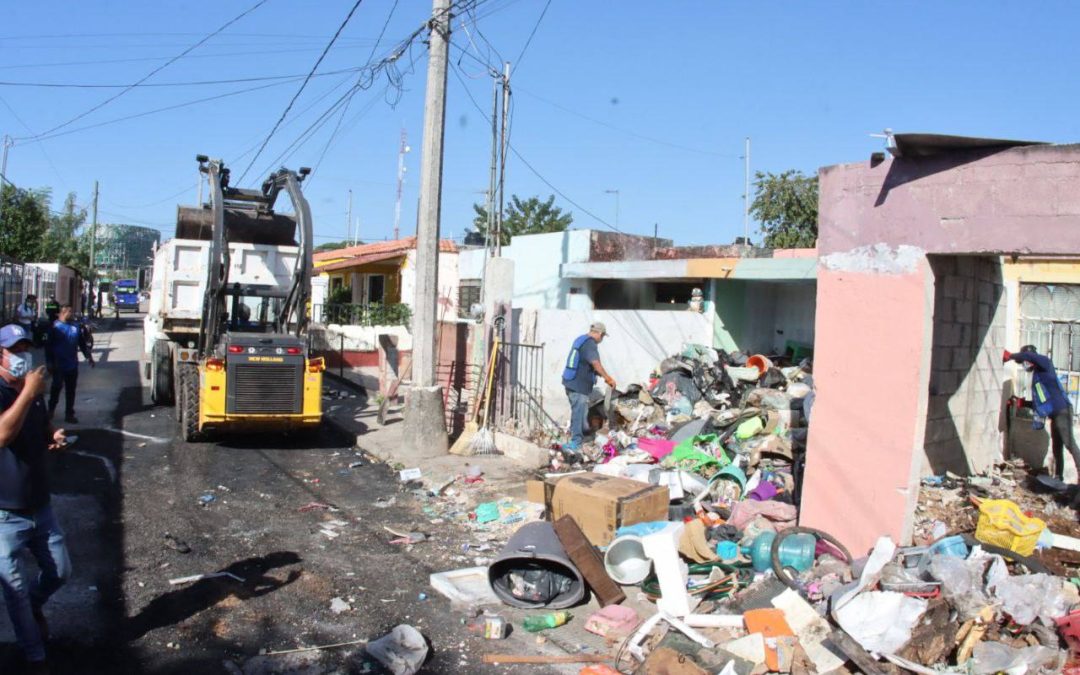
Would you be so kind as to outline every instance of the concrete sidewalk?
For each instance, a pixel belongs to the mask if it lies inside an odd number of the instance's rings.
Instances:
[[[501,433],[496,433],[496,447],[504,454],[483,456],[462,456],[449,454],[433,457],[421,449],[407,447],[402,443],[401,405],[392,405],[383,426],[377,421],[378,405],[374,399],[369,399],[355,386],[332,375],[328,377],[324,373],[323,389],[324,421],[337,431],[355,439],[355,445],[368,454],[394,467],[421,469],[422,474],[429,483],[438,484],[463,472],[466,466],[480,466],[490,487],[499,489],[507,496],[524,495],[524,482],[539,468],[548,464],[550,458],[548,451],[529,442]]]

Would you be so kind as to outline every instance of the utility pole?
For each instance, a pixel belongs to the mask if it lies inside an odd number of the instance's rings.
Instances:
[[[5,183],[12,184],[7,178],[6,169],[9,149],[13,144],[11,137],[5,134],[0,145],[3,149],[0,149],[0,194],[2,194],[2,190]],[[4,202],[0,198],[0,216],[3,212]]]
[[[744,170],[744,245],[750,246],[749,231],[750,190],[750,157],[751,141],[749,137],[745,137]]]
[[[352,245],[356,244],[355,234],[353,234],[352,217],[352,189],[347,189],[347,215],[346,219],[347,233],[347,241],[350,241]]]
[[[508,143],[508,128],[510,93],[510,77],[511,71],[509,62],[505,62],[502,80],[502,115],[500,135],[500,168],[498,184],[498,220],[496,228],[497,235],[496,240],[496,256],[501,257],[501,238],[504,219],[505,195],[505,176],[506,158]]]
[[[620,193],[619,189],[609,189],[604,192],[610,194],[614,194],[615,198],[615,228],[617,231],[619,226],[620,206]]]
[[[394,220],[393,239],[396,240],[400,238],[400,229],[399,231],[404,180],[407,169],[405,165],[405,154],[409,152],[410,148],[407,144],[407,133],[405,128],[402,128],[400,134],[400,143],[398,159],[397,178],[397,188]]]
[[[438,290],[438,257],[439,249],[447,74],[450,30],[450,0],[433,0],[433,16],[431,22],[420,179],[419,213],[416,243],[416,285],[413,320],[412,376],[414,380],[414,388],[431,388],[435,386],[436,357],[436,310]],[[442,421],[442,402],[440,394],[438,401],[438,418]]]
[[[496,218],[495,203],[497,186],[498,156],[500,147],[499,132],[499,104],[500,82],[499,77],[493,77],[493,90],[491,128],[492,136],[490,174],[487,195],[487,221],[485,237],[485,262],[482,274],[481,292],[483,295],[483,271],[486,271],[486,260],[490,255],[491,244],[496,228]]]
[[[92,207],[92,217],[89,256],[89,269],[91,297],[91,308],[96,306],[95,300],[93,299],[95,287],[96,270],[95,259],[96,237],[98,210],[99,184],[95,179]]]

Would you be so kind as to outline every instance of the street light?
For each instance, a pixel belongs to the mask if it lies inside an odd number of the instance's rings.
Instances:
[[[619,189],[608,189],[604,191],[607,194],[614,194],[615,198],[615,228],[618,229],[619,223],[619,205],[620,193]]]

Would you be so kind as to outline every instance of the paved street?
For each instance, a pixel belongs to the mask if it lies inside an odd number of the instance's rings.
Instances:
[[[482,672],[477,646],[460,625],[459,616],[427,586],[433,561],[431,547],[409,551],[391,543],[383,526],[410,531],[423,525],[415,503],[401,492],[389,466],[367,462],[326,426],[315,435],[246,435],[200,445],[178,441],[173,408],[151,407],[138,377],[142,317],[124,314],[120,320],[102,319],[95,349],[100,363],[94,371],[83,365],[77,406],[81,424],[71,430],[80,437],[72,451],[56,457],[54,475],[55,500],[75,565],[74,576],[46,607],[52,630],[53,673],[169,673],[226,672],[225,659],[241,664],[263,651],[377,638],[399,623],[409,623],[422,630],[435,648],[424,672]],[[364,665],[360,646],[265,659],[268,666],[299,665],[322,659],[323,667],[341,672],[378,672],[377,667]],[[6,621],[0,624],[0,673],[18,663],[18,652]],[[169,579],[227,570],[245,581],[219,578],[172,586]],[[354,609],[337,615],[329,607],[338,596]],[[337,511],[301,508],[312,503],[333,505]],[[377,499],[395,496],[393,506],[374,507]],[[442,531],[441,536],[453,547],[455,533]],[[420,592],[436,596],[420,601]]]

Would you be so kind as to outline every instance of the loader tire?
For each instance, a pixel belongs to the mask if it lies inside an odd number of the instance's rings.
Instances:
[[[173,362],[168,342],[161,340],[154,343],[151,355],[150,373],[151,387],[151,400],[157,405],[169,405],[174,403]]]
[[[199,377],[197,368],[190,364],[182,364],[179,371],[179,388],[180,394],[179,409],[179,417],[182,437],[185,442],[200,442],[203,437],[199,429]]]

